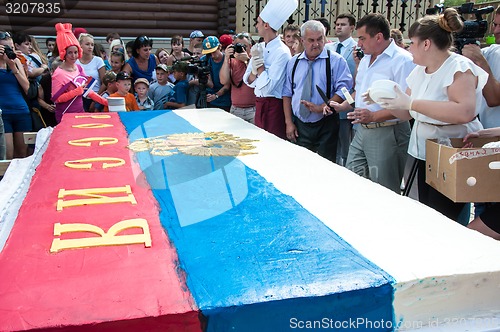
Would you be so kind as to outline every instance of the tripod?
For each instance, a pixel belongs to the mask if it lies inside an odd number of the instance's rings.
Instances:
[[[412,165],[408,179],[404,189],[402,193],[403,196],[409,196],[410,191],[413,183],[415,179],[416,173],[417,175],[418,165],[418,159],[415,158],[412,164]]]

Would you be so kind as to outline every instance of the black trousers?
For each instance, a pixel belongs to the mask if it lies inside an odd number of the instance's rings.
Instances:
[[[453,220],[457,221],[460,214],[466,203],[456,203],[451,200],[429,185],[425,182],[426,170],[426,163],[422,160],[418,160],[418,187],[419,201],[424,204],[440,212],[449,218]]]
[[[312,123],[307,123],[303,122],[294,116],[294,123],[297,128],[298,136],[296,144],[306,148],[333,162],[336,161],[337,148],[339,133],[339,128],[340,126],[338,114],[334,112],[334,114],[327,116],[316,122]]]

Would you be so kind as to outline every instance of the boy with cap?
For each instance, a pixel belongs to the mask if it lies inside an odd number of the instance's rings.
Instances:
[[[121,97],[125,99],[126,111],[135,111],[140,109],[133,94],[129,92],[131,87],[131,78],[128,72],[123,71],[118,73],[116,77],[116,84],[117,92],[113,93],[108,97]],[[109,108],[105,106],[105,112],[109,112]]]
[[[243,79],[246,84],[253,88],[256,96],[256,102],[255,125],[281,138],[286,139],[286,130],[282,96],[282,92],[285,80],[285,76],[286,65],[291,58],[290,50],[281,40],[278,35],[278,31],[288,18],[294,12],[298,5],[297,0],[270,0],[261,12],[256,21],[255,26],[260,36],[264,38],[264,42],[256,44],[251,49],[251,58]]]
[[[174,95],[174,85],[168,81],[169,69],[166,64],[159,64],[156,68],[156,74],[157,82],[151,84],[148,93],[148,95],[152,100],[154,104],[153,110],[159,110],[164,109],[164,104],[172,99]]]
[[[148,96],[148,92],[149,88],[150,85],[148,80],[144,78],[138,78],[134,83],[134,89],[136,93],[136,100],[140,110],[153,110],[154,106],[154,103],[152,99]]]
[[[105,91],[101,93],[101,97],[106,98],[117,91],[116,84],[116,78],[117,74],[111,70],[106,72],[102,80],[102,85],[107,88],[106,89]],[[98,112],[103,112],[105,106],[97,102],[95,102],[92,107],[92,104],[91,106],[91,110],[93,109]]]
[[[192,31],[189,38],[190,38],[188,47],[183,49],[183,52],[185,52],[191,55],[194,55],[194,45],[201,43],[203,40],[204,36],[202,32],[198,30],[194,30],[196,31]]]
[[[163,105],[165,109],[174,109],[183,107],[187,105],[187,98],[189,86],[189,83],[187,79],[187,73],[188,63],[186,62],[180,61],[175,63],[172,67],[173,72],[177,83],[175,84],[174,89],[174,95],[171,101],[168,101]]]

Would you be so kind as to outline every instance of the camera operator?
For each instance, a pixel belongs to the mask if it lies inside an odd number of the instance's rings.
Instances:
[[[500,126],[500,44],[500,5],[495,11],[494,19],[492,23],[492,27],[495,38],[495,44],[481,50],[477,44],[468,44],[463,47],[462,54],[472,60],[477,65],[484,69],[489,75],[487,83],[483,90],[483,95],[486,101],[479,110],[479,116],[484,128],[491,128]]]
[[[253,124],[255,115],[255,98],[254,89],[243,83],[243,77],[250,59],[250,50],[252,46],[252,40],[248,33],[241,33],[236,35],[233,41],[233,45],[227,47],[225,51],[225,58],[219,75],[221,83],[225,85],[230,83],[231,89],[231,104],[230,113],[235,115]]]
[[[208,78],[206,101],[207,101],[207,107],[212,108],[221,108],[228,112],[229,112],[231,103],[230,90],[230,83],[222,84],[219,77],[219,74],[223,64],[225,55],[221,50],[221,46],[219,40],[214,36],[208,36],[203,42],[203,49],[202,53],[205,55],[199,60],[205,61],[210,69],[210,74]]]

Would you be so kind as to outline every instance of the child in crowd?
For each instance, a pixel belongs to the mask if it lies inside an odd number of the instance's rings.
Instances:
[[[116,82],[116,73],[112,71],[107,71],[104,76],[102,82],[106,89],[105,91],[101,93],[102,98],[106,98],[113,94],[117,91]],[[104,108],[104,105],[98,103],[94,103],[93,107],[91,106],[91,110],[93,108],[95,112],[103,112]]]
[[[168,101],[163,105],[165,109],[174,109],[183,107],[187,105],[187,98],[189,87],[189,83],[187,79],[187,75],[188,63],[186,62],[180,61],[175,63],[172,68],[174,76],[177,82],[174,87],[174,97],[172,101]]]
[[[156,76],[157,82],[153,83],[150,87],[148,93],[149,97],[153,100],[154,104],[154,109],[159,110],[164,109],[163,105],[168,101],[172,100],[174,93],[174,85],[168,81],[169,69],[165,64],[159,64],[156,68]]]
[[[181,61],[182,58],[190,56],[191,55],[183,51],[184,45],[183,39],[181,35],[176,35],[171,38],[171,53],[167,60],[167,65],[171,66],[172,65],[177,61]]]
[[[123,67],[125,64],[125,58],[124,53],[123,53],[119,51],[116,51],[111,53],[109,62],[111,67],[111,70],[117,74],[122,71]]]
[[[154,104],[153,100],[148,96],[148,92],[149,88],[150,85],[148,80],[144,78],[138,78],[134,83],[134,89],[136,93],[136,100],[140,110],[153,110]]]
[[[132,84],[131,82],[132,80],[128,72],[122,71],[116,75],[116,84],[117,92],[113,93],[108,97],[121,97],[125,98],[126,111],[135,111],[140,109],[133,94],[129,92]],[[109,108],[105,106],[105,112],[109,112]]]

